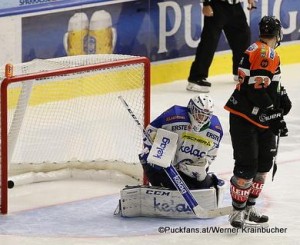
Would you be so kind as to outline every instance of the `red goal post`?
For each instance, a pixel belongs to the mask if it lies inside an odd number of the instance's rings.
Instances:
[[[8,210],[8,180],[12,177],[29,172],[43,172],[59,170],[64,168],[95,169],[115,169],[138,179],[143,179],[142,169],[138,161],[138,154],[142,148],[142,133],[118,99],[120,95],[124,97],[141,122],[147,125],[150,119],[150,62],[147,58],[133,56],[112,54],[114,55],[87,55],[66,57],[42,60],[38,59],[25,63],[13,65],[8,65],[0,71],[1,81],[1,170],[0,174],[1,202],[1,213],[6,214]]]

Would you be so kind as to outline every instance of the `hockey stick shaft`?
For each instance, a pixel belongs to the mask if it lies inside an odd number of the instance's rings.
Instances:
[[[181,194],[184,199],[190,208],[195,214],[197,217],[202,218],[210,218],[224,215],[228,214],[231,210],[231,207],[219,208],[221,209],[213,210],[204,210],[198,203],[181,177],[175,168],[171,163],[170,166],[166,168],[164,168],[164,170],[176,188]],[[117,97],[119,98],[122,103],[136,123],[141,130],[142,130],[145,141],[147,144],[152,145],[152,140],[148,133],[145,130],[142,124],[141,124],[136,116],[122,96]]]
[[[118,96],[118,98],[122,103],[129,113],[143,133],[144,138],[144,142],[147,144],[152,145],[152,140],[145,130],[143,126],[139,121],[137,117],[136,117],[134,113],[131,109],[130,107],[122,96]]]
[[[273,162],[273,166],[272,177],[272,182],[274,179],[274,177],[277,171],[277,157],[279,148],[280,136],[280,132],[277,136],[276,143],[276,150]]]

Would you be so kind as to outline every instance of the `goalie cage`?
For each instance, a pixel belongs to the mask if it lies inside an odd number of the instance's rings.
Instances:
[[[34,172],[43,172],[74,168],[91,169],[115,169],[123,172],[138,179],[143,178],[143,172],[138,160],[138,154],[142,149],[142,133],[125,111],[118,99],[121,94],[131,105],[140,121],[147,125],[150,118],[150,62],[147,58],[125,55],[105,55],[87,55],[66,57],[42,60],[38,59],[25,63],[13,65],[8,64],[0,70],[1,80],[1,170],[0,174],[1,202],[1,213],[6,214],[8,210],[8,179]],[[24,180],[16,177],[15,182]]]

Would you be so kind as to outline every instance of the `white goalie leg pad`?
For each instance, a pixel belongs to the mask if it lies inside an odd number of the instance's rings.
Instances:
[[[164,168],[169,167],[170,165],[173,161],[176,151],[177,148],[178,134],[162,129],[158,129],[158,130],[148,157],[147,160],[150,163],[160,166]]]
[[[121,190],[120,208],[120,212],[121,216],[126,217],[135,217],[139,216],[154,217],[179,218],[197,218],[193,212],[188,206],[185,201],[177,190],[171,190],[158,187],[140,186],[133,186],[131,187],[127,187]],[[215,187],[209,189],[193,190],[191,191],[195,198],[198,202],[201,207],[208,210],[215,209],[218,207],[218,200]]]
[[[219,181],[219,184],[217,186],[217,205],[219,208],[224,206],[223,204],[224,198],[226,191],[227,187],[227,183],[224,181]]]

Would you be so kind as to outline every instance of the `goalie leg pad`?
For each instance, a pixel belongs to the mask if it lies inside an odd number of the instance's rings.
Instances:
[[[153,217],[180,218],[197,218],[193,212],[188,206],[185,201],[177,190],[172,190],[158,187],[140,186],[133,186],[131,187],[127,187],[121,190],[120,208],[120,212],[121,216],[126,217],[136,217],[140,216]],[[220,200],[220,192],[217,199],[216,188],[211,188],[207,189],[193,190],[191,191],[201,207],[205,209],[216,209]],[[225,188],[224,189],[222,185],[220,188],[222,194]]]
[[[217,206],[220,207],[218,208],[223,207],[223,203],[227,187],[228,187],[226,182],[222,180],[219,179],[217,186]]]

